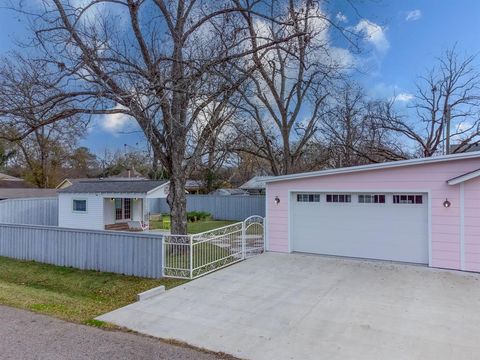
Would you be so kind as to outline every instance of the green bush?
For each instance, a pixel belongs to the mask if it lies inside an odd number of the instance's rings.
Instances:
[[[187,220],[191,222],[202,221],[204,221],[210,218],[211,216],[211,214],[207,212],[199,211],[190,211],[192,212],[187,212]]]

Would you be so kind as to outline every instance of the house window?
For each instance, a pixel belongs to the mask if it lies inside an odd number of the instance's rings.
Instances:
[[[326,201],[332,203],[350,203],[351,201],[351,195],[349,194],[327,194],[326,197]]]
[[[358,202],[361,203],[385,203],[385,195],[381,194],[361,194],[359,195],[358,196]]]
[[[320,194],[297,194],[297,202],[320,202]]]
[[[87,200],[83,199],[74,199],[73,202],[73,211],[76,212],[86,212],[87,210]]]
[[[423,196],[421,195],[407,194],[403,195],[393,195],[393,203],[396,204],[422,204],[423,202]]]

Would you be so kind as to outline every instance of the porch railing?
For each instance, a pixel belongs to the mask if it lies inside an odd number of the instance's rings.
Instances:
[[[263,252],[264,248],[264,218],[259,216],[251,216],[244,221],[208,231],[192,235],[165,235],[163,239],[163,268],[165,277],[172,277],[193,279]]]

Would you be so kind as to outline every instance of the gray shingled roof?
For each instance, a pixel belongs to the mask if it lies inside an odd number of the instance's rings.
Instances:
[[[165,180],[160,181],[146,180],[137,180],[133,181],[129,180],[98,180],[94,181],[83,181],[77,182],[67,188],[57,191],[60,193],[146,193],[168,182]]]
[[[271,179],[274,177],[272,176],[255,176],[248,181],[241,185],[239,188],[246,190],[250,190],[265,189],[266,187],[266,181]]]
[[[6,199],[21,198],[27,198],[48,197],[55,197],[57,194],[57,189],[26,188],[0,188],[0,200]]]

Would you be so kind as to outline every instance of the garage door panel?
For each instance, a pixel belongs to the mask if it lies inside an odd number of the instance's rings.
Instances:
[[[356,194],[352,194],[352,203],[325,203],[325,193],[319,203],[297,202],[295,193],[292,199],[291,217],[292,233],[292,247],[294,251],[344,256],[391,260],[421,263],[428,263],[428,225],[427,198],[425,193],[423,204],[394,204],[389,201],[385,204],[359,204]],[[387,195],[387,199],[391,200],[391,195]]]

